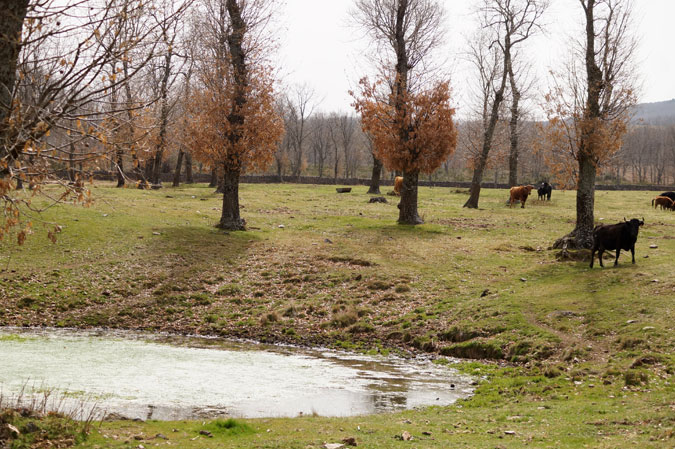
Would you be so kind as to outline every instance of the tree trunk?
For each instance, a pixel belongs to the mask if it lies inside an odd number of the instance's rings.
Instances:
[[[575,234],[579,247],[590,248],[592,245],[592,233],[594,226],[594,200],[596,176],[596,166],[590,159],[586,159],[579,162],[580,171],[577,192],[577,222],[573,234]]]
[[[554,243],[553,247],[557,249],[567,248],[574,249],[591,248],[593,244],[594,214],[594,200],[596,176],[596,167],[592,160],[585,158],[585,160],[579,160],[579,168],[580,170],[577,189],[576,206],[577,221],[574,230],[569,234],[559,239]]]
[[[12,131],[8,123],[12,108],[12,103],[17,72],[16,68],[21,46],[21,36],[24,20],[27,14],[28,0],[0,0],[0,50],[0,159],[7,163],[0,166],[0,178],[9,174],[9,167],[19,156],[22,148],[16,147],[10,148],[12,140]],[[5,159],[9,155],[11,159]]]
[[[186,179],[185,183],[188,184],[194,184],[193,172],[192,161],[192,157],[190,152],[188,151],[189,152],[185,152],[185,175]]]
[[[218,175],[217,170],[216,168],[212,168],[211,173],[211,177],[210,182],[208,187],[212,188],[218,186]]]
[[[509,70],[509,76],[513,98],[511,108],[510,131],[510,142],[509,165],[509,187],[518,186],[518,168],[519,146],[519,137],[518,133],[519,117],[519,107],[520,93],[517,88],[514,74],[511,64],[511,70]]]
[[[596,173],[596,164],[593,158],[596,153],[597,137],[595,136],[596,130],[596,123],[600,118],[600,97],[603,87],[603,74],[595,60],[595,47],[594,14],[595,0],[589,0],[588,4],[584,6],[586,18],[586,42],[585,61],[587,76],[587,99],[584,112],[577,158],[579,169],[576,203],[577,220],[575,229],[571,233],[555,242],[554,248],[590,248],[593,242],[594,214],[594,200]]]
[[[125,186],[125,180],[123,164],[123,150],[118,146],[116,153],[116,160],[117,182],[117,189]],[[71,151],[74,152],[74,148],[71,148]]]
[[[145,161],[145,163],[143,172],[143,179],[144,181],[148,180],[152,181],[152,174],[154,170],[154,165],[155,159],[154,157],[150,157],[149,159]]]
[[[485,145],[474,169],[472,181],[470,189],[470,196],[463,206],[464,207],[477,209],[480,195],[482,180],[487,161],[487,157],[489,150],[489,146],[486,152]]]
[[[154,158],[154,164],[151,178],[151,182],[156,185],[161,184],[161,168],[163,156],[166,147],[167,133],[170,109],[168,99],[169,79],[171,74],[172,44],[167,41],[168,50],[164,58],[164,70],[160,86],[160,107],[159,128],[158,141]]]
[[[380,194],[380,181],[383,164],[378,158],[373,155],[373,166],[370,185],[369,189],[367,193],[370,194]]]
[[[404,172],[403,177],[403,185],[401,189],[401,199],[398,208],[400,209],[398,222],[399,224],[416,225],[424,223],[418,214],[418,172]]]
[[[245,222],[240,216],[240,210],[238,192],[240,172],[237,170],[232,170],[226,165],[224,165],[224,172],[223,181],[221,184],[223,192],[223,202],[221,218],[217,227],[221,229],[234,231],[239,230],[245,230]]]
[[[177,188],[180,184],[180,178],[181,170],[183,159],[185,152],[181,149],[180,148],[177,158],[177,162],[174,174],[173,182],[172,186]]]
[[[318,159],[318,176],[319,178],[323,178],[324,164],[324,156],[319,156]]]
[[[283,165],[281,159],[277,158],[276,161],[277,174],[279,181],[279,182],[283,182]]]

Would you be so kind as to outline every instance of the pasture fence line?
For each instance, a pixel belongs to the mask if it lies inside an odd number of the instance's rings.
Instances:
[[[302,184],[348,186],[370,186],[371,179],[366,178],[334,178],[307,176],[293,177],[281,177],[277,175],[245,175],[240,177],[240,182],[252,184]],[[675,185],[660,185],[610,184],[596,184],[596,190],[605,191],[675,191]],[[419,180],[419,186],[426,187],[469,189],[472,182],[464,181],[439,181]],[[490,189],[510,189],[507,183],[483,182],[481,188]],[[210,173],[194,173],[193,177],[194,183],[208,183],[211,179]],[[94,179],[112,181],[116,179],[114,173],[99,171],[94,174]],[[171,183],[173,179],[173,173],[163,173],[161,179],[163,183]],[[380,186],[393,186],[393,179],[380,179]],[[133,180],[133,175],[129,174],[129,178]],[[538,182],[533,182],[536,187]]]

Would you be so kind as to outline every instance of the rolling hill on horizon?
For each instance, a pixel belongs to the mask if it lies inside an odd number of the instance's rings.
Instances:
[[[648,103],[640,103],[635,108],[635,115],[632,121],[635,124],[642,122],[657,125],[662,125],[675,124],[675,99],[665,101]]]

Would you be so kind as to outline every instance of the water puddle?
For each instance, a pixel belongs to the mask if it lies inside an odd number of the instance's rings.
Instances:
[[[46,391],[55,403],[50,409],[77,405],[84,410],[93,406],[117,417],[165,420],[197,419],[227,416],[251,418],[266,417],[290,417],[302,414],[316,414],[322,416],[351,416],[394,411],[430,405],[447,405],[472,394],[471,378],[459,374],[451,368],[420,360],[406,360],[394,357],[375,357],[325,350],[312,350],[194,337],[170,337],[131,333],[60,330],[30,330],[3,328],[0,332],[0,397],[15,398],[24,391],[24,399],[44,397]]]

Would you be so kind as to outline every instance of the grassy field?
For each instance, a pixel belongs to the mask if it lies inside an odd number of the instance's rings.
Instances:
[[[672,384],[675,311],[675,214],[649,207],[655,192],[596,192],[596,219],[608,223],[638,217],[646,219],[636,246],[636,265],[630,264],[630,254],[621,256],[618,267],[588,268],[588,260],[560,260],[550,244],[574,227],[575,192],[553,191],[553,202],[530,201],[525,209],[505,207],[506,191],[483,190],[480,210],[462,209],[467,194],[453,189],[420,188],[420,213],[427,223],[417,227],[397,226],[397,198],[388,197],[390,204],[369,204],[365,186],[355,188],[352,194],[337,195],[331,186],[283,185],[242,185],[241,200],[249,231],[226,234],[213,228],[219,217],[220,197],[204,185],[156,191],[117,190],[103,184],[94,188],[95,206],[59,205],[42,214],[41,219],[64,226],[56,244],[49,242],[37,219],[34,233],[20,249],[5,241],[0,248],[0,325],[120,328],[253,338],[262,341],[331,346],[372,352],[405,351],[430,352],[442,359],[453,356],[484,360],[459,364],[460,369],[484,378],[474,397],[451,407],[346,419],[304,418],[201,423],[121,422],[105,423],[79,448],[172,445],[177,447],[312,448],[353,436],[362,447],[477,448],[554,447],[558,448],[675,447],[675,392]],[[394,438],[405,430],[415,436],[411,442]],[[205,425],[213,432],[213,439],[198,435]],[[152,438],[160,432],[169,440]]]

